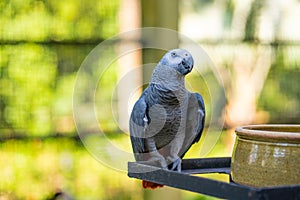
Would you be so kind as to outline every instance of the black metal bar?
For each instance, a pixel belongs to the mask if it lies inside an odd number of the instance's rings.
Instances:
[[[223,173],[228,174],[228,169],[230,172],[230,158],[209,158],[205,159],[184,159],[182,163],[183,172],[179,172],[167,170],[156,167],[142,164],[134,162],[128,163],[128,177],[136,178],[161,184],[177,188],[190,191],[204,194],[220,198],[233,199],[283,199],[300,199],[300,185],[275,187],[261,188],[252,187],[233,183],[234,182],[223,182],[198,176],[194,176],[189,173],[189,170],[200,171],[200,173]]]
[[[299,200],[300,198],[300,185],[292,185],[290,186],[273,187],[265,188],[261,188],[260,193],[262,199],[274,199],[289,200],[293,199],[295,200]]]
[[[193,176],[188,174],[165,170],[156,167],[134,163],[129,163],[129,171],[128,176],[165,185],[194,192],[200,193],[217,197],[221,198],[234,199],[249,199],[249,197],[257,197],[256,190],[250,190],[244,186],[231,185],[227,183],[213,180],[201,177]]]
[[[221,173],[230,174],[231,157],[225,157],[223,158],[216,158],[196,159],[184,159],[182,162],[182,171],[186,173],[194,174],[213,173]]]

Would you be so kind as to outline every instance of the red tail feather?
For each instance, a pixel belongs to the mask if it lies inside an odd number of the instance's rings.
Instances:
[[[160,184],[159,184],[151,182],[150,182],[143,180],[142,181],[142,185],[144,189],[149,188],[154,189],[159,188],[165,186]]]

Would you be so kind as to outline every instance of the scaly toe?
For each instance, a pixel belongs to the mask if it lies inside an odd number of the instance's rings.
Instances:
[[[179,158],[177,159],[173,162],[171,170],[173,170],[177,169],[178,172],[181,172],[181,159]]]

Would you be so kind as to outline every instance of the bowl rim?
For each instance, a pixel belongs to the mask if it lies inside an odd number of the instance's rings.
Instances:
[[[289,141],[295,143],[300,143],[300,124],[261,124],[257,125],[252,125],[240,126],[235,129],[236,134],[238,137],[255,140],[270,141]]]

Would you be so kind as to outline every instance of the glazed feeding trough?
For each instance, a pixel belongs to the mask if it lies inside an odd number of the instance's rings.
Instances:
[[[136,162],[132,162],[128,163],[128,177],[135,178],[194,192],[200,193],[216,197],[230,199],[279,199],[300,199],[300,125],[255,125],[251,126],[240,127],[236,129],[237,136],[232,157],[217,158],[183,159],[181,172],[166,170],[158,167],[146,165]],[[228,174],[228,182],[224,182],[213,179],[196,176],[194,174],[209,174],[212,173]]]
[[[259,187],[272,186],[276,186],[300,184],[300,125],[254,125],[250,126],[240,127],[236,129],[236,134],[237,136],[234,150],[232,158],[231,171],[232,178],[234,182],[251,186]]]

